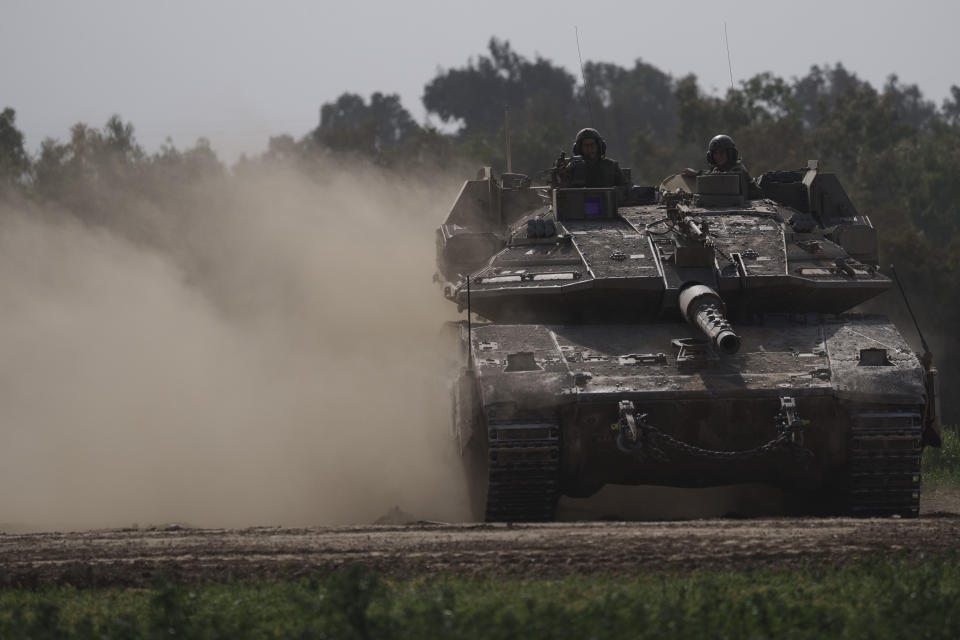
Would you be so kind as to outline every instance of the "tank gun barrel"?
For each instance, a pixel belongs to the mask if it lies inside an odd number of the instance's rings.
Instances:
[[[693,326],[699,329],[721,353],[728,355],[736,354],[739,349],[741,341],[739,336],[735,333],[725,314],[725,306],[719,295],[710,287],[698,284],[689,286],[682,290],[679,297],[680,310],[684,318]]]

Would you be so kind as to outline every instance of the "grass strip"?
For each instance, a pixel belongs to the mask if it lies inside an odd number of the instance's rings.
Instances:
[[[960,489],[960,438],[955,427],[944,427],[942,447],[938,449],[930,447],[924,449],[921,466],[923,484],[925,488],[938,488],[942,487]]]
[[[885,638],[960,638],[960,558],[952,555],[918,560],[871,558],[843,567],[812,567],[794,571],[780,570],[666,572],[646,573],[631,577],[574,576],[557,579],[524,580],[474,579],[437,576],[395,581],[355,565],[322,578],[274,583],[217,583],[188,587],[160,581],[151,589],[79,589],[67,586],[0,591],[0,638],[500,638],[799,638],[804,637]]]

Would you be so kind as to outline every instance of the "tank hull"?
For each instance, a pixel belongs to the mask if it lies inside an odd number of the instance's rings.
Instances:
[[[723,357],[708,349],[690,349],[702,335],[681,323],[600,325],[491,324],[474,327],[468,339],[472,366],[459,379],[457,429],[463,451],[472,463],[477,501],[488,520],[551,520],[558,496],[588,497],[607,484],[703,487],[759,482],[810,495],[820,493],[813,510],[916,516],[919,497],[919,462],[925,393],[923,368],[892,323],[882,316],[767,316],[762,323],[737,326],[743,344],[738,354]],[[788,439],[782,437],[784,397],[795,403],[800,434]],[[622,406],[628,401],[642,424],[627,438]],[[864,362],[863,349],[874,355],[883,348],[883,358]]]

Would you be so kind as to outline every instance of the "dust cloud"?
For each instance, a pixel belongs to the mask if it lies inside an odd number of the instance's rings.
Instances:
[[[443,322],[458,317],[431,281],[434,268],[433,232],[452,202],[463,175],[406,178],[369,167],[330,166],[316,179],[279,168],[200,180],[163,199],[163,206],[124,194],[108,194],[109,207],[94,225],[36,205],[0,207],[0,530],[78,529],[178,522],[207,527],[369,523],[395,506],[418,518],[454,521],[469,517],[461,469],[450,443],[446,361],[439,339]]]

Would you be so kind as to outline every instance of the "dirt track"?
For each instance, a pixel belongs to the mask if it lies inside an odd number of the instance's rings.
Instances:
[[[562,523],[539,525],[468,525],[422,524],[300,529],[264,528],[225,530],[170,528],[14,535],[0,535],[0,586],[70,583],[80,586],[148,585],[160,572],[184,583],[207,579],[296,577],[325,572],[348,563],[359,562],[396,576],[431,574],[539,576],[594,572],[626,573],[654,569],[781,567],[823,563],[835,564],[873,553],[940,553],[952,550],[960,539],[960,514],[938,513],[918,520],[790,519],[727,520],[631,523]]]

